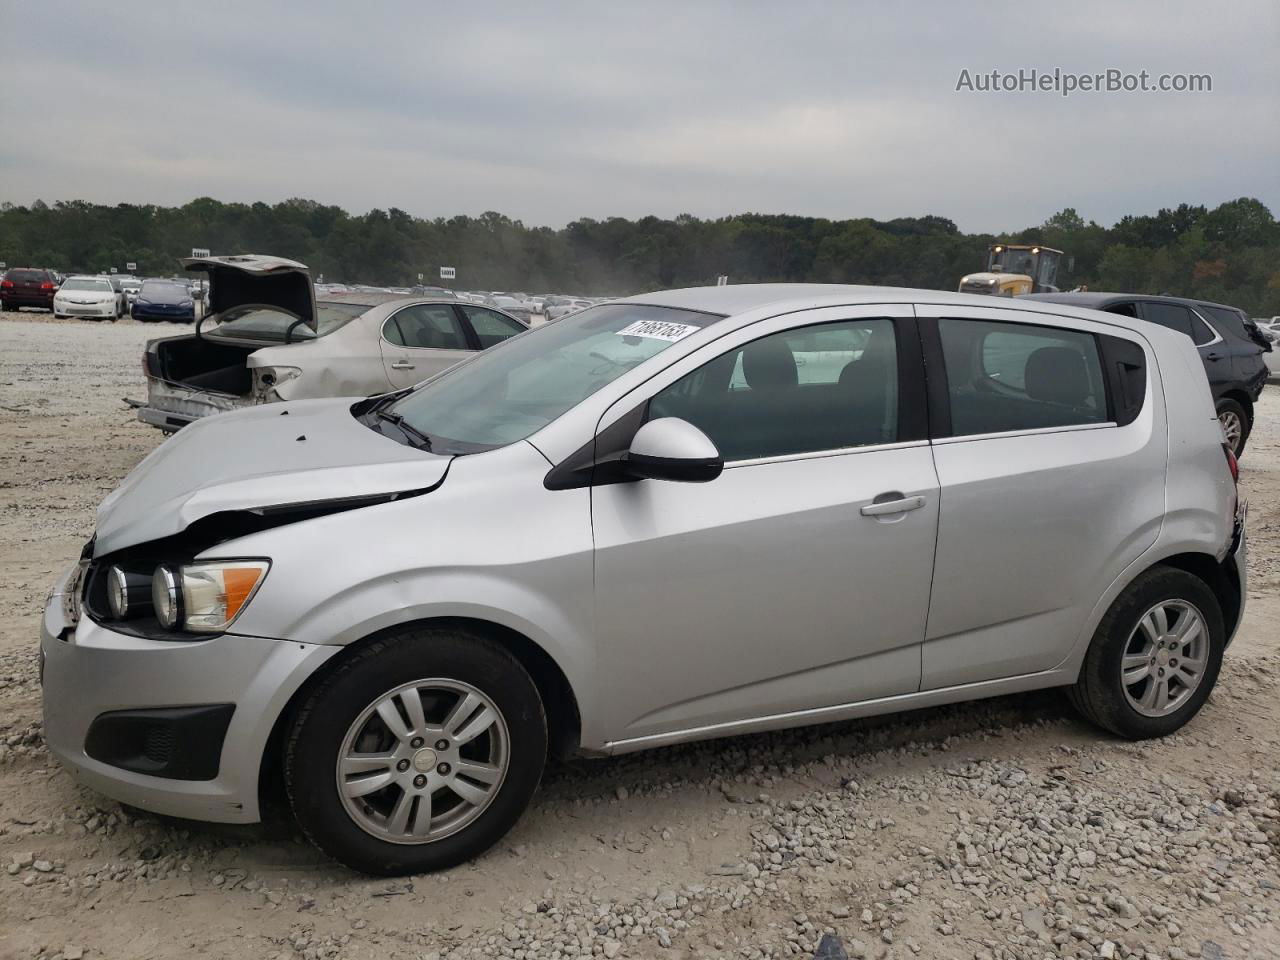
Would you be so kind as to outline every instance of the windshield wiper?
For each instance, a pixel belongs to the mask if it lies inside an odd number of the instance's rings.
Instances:
[[[378,418],[394,424],[406,437],[417,441],[415,445],[430,452],[432,441],[430,437],[407,422],[401,414],[382,410],[374,410],[375,414]]]

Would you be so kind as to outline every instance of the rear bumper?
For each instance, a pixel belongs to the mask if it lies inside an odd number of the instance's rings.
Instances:
[[[1229,565],[1239,592],[1239,611],[1233,628],[1227,639],[1227,645],[1231,642],[1244,618],[1247,599],[1247,523],[1248,501],[1243,499],[1238,505],[1232,542],[1224,564]]]
[[[227,634],[195,643],[156,641],[117,633],[87,618],[69,629],[63,600],[70,574],[53,590],[40,629],[45,736],[48,748],[77,781],[112,798],[156,813],[214,822],[249,823],[259,820],[258,785],[261,763],[274,723],[304,680],[342,648]],[[138,750],[130,750],[123,721],[154,724],[174,739],[167,758],[141,731]],[[149,759],[164,776],[143,772]],[[111,737],[100,736],[104,724],[116,726]],[[179,756],[183,746],[198,756]]]
[[[148,401],[137,409],[137,420],[168,432],[175,432],[193,421],[203,417],[255,405],[256,401],[251,397],[198,390],[151,376],[148,380]]]

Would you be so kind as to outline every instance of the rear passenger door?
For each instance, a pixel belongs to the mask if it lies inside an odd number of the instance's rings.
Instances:
[[[437,374],[466,358],[473,348],[460,319],[453,306],[447,303],[432,303],[408,306],[391,315],[383,324],[380,343],[386,375],[393,389],[411,386]]]
[[[1140,335],[1124,328],[1045,313],[968,307],[958,310],[920,304],[918,308],[929,378],[931,432],[941,500],[935,572],[922,660],[922,690],[1036,673],[1056,667],[1070,653],[1099,598],[1122,570],[1155,541],[1163,514],[1167,442],[1162,409],[1150,400],[1155,371]]]

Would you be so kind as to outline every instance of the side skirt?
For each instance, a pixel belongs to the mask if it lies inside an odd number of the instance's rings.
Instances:
[[[1072,672],[1057,668],[1030,674],[954,686],[826,707],[809,709],[608,742],[595,751],[583,750],[598,755],[618,755],[645,749],[688,742],[776,730],[938,706],[1072,684],[1077,678]]]

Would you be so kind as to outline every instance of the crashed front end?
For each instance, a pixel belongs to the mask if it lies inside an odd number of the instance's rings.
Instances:
[[[99,507],[95,536],[50,591],[41,625],[40,656],[45,738],[52,753],[78,781],[110,797],[156,813],[219,822],[245,823],[259,820],[259,768],[272,728],[292,696],[340,646],[299,642],[271,628],[242,629],[237,620],[273,578],[284,592],[309,573],[273,562],[269,548],[245,555],[246,536],[426,494],[442,484],[451,459],[392,442],[353,417],[351,400],[291,402],[282,408],[259,407],[203,420],[154,449]],[[281,469],[281,451],[288,451],[289,468]]]

